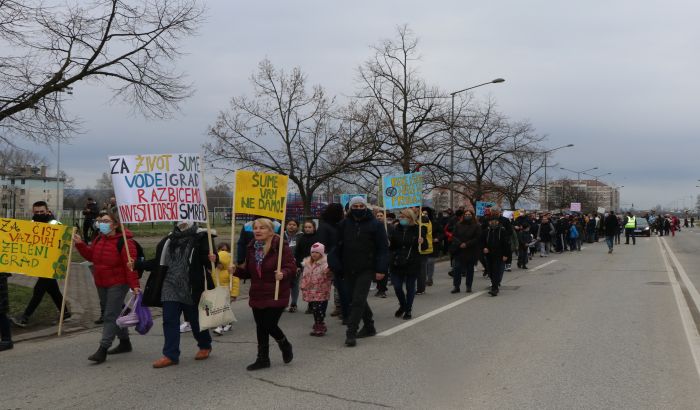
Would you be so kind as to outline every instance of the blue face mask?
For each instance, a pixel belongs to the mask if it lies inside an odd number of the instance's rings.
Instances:
[[[99,223],[98,224],[98,228],[101,233],[105,235],[109,234],[112,230],[111,225],[110,223],[101,222]]]
[[[401,226],[407,226],[409,225],[409,221],[406,219],[400,219],[399,222]]]

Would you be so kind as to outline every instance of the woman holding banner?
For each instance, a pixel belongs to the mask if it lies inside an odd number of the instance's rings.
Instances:
[[[419,235],[419,228],[416,214],[410,208],[402,209],[399,215],[399,225],[390,232],[390,241],[391,281],[400,305],[394,316],[409,321],[412,317],[412,307],[416,291],[416,283],[421,271],[421,258],[420,251],[429,248],[426,240],[427,232],[426,226],[421,227],[422,231]],[[407,291],[404,294],[404,283]]]
[[[251,371],[270,367],[269,348],[269,336],[273,337],[277,342],[282,353],[284,363],[290,363],[293,358],[292,346],[278,325],[282,314],[290,299],[290,290],[292,278],[296,275],[297,267],[290,248],[285,241],[280,247],[280,236],[275,234],[273,222],[266,218],[260,218],[254,221],[253,228],[254,240],[247,246],[245,262],[241,267],[233,268],[234,275],[242,279],[251,279],[251,285],[249,293],[249,305],[252,309],[257,329],[258,353],[256,361],[246,368]],[[277,271],[279,252],[282,252],[281,259],[281,269]],[[276,281],[279,281],[279,296],[275,298]]]
[[[99,233],[89,246],[76,234],[73,238],[76,248],[85,259],[93,263],[94,267],[93,274],[101,304],[105,308],[103,318],[104,322],[101,340],[98,350],[87,359],[101,364],[106,360],[107,354],[115,354],[131,352],[132,348],[127,328],[120,328],[116,323],[126,296],[130,288],[136,293],[140,292],[140,286],[137,272],[127,266],[129,262],[129,255],[137,255],[137,249],[130,231],[125,229],[123,233],[116,215],[106,212],[101,212],[97,218]],[[119,346],[109,350],[115,337],[119,337]],[[128,241],[125,247],[124,238]]]

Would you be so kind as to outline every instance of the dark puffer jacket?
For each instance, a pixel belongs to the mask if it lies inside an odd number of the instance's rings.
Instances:
[[[289,245],[284,241],[283,248],[281,270],[284,278],[280,281],[278,300],[274,301],[274,296],[276,283],[275,276],[279,251],[279,236],[275,235],[272,239],[270,249],[263,259],[261,269],[258,273],[255,256],[255,240],[251,241],[247,247],[245,262],[243,267],[237,267],[234,275],[242,279],[251,279],[251,285],[249,295],[249,307],[254,308],[286,307],[289,303],[291,281],[296,275],[297,267]]]
[[[119,253],[118,242],[124,238],[121,233],[109,236],[100,234],[93,242],[92,245],[88,245],[84,242],[77,243],[76,248],[84,258],[93,263],[94,267],[93,273],[96,287],[107,288],[118,285],[126,284],[132,289],[140,287],[138,275],[135,271],[128,270],[127,265],[128,259],[126,246],[121,246],[121,251]],[[126,229],[126,233],[129,255],[136,260],[137,250],[133,240],[133,236],[131,232]]]

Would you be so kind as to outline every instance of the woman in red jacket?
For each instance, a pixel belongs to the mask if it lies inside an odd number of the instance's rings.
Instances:
[[[88,359],[97,363],[105,362],[107,354],[116,354],[130,352],[132,348],[127,329],[118,327],[116,321],[121,311],[124,300],[130,287],[136,293],[140,292],[140,286],[137,273],[127,268],[128,259],[127,251],[116,215],[103,212],[97,218],[99,233],[91,245],[87,245],[78,235],[74,235],[74,242],[77,249],[84,258],[93,263],[94,267],[94,278],[101,304],[104,305],[104,322],[102,336],[98,350],[92,355]],[[137,253],[136,245],[132,239],[132,234],[127,229],[126,234],[129,254],[133,259]],[[116,348],[108,350],[114,341],[115,336],[119,338],[119,344]]]
[[[250,370],[256,370],[270,367],[269,350],[269,336],[273,337],[279,345],[285,363],[291,362],[293,358],[292,346],[287,339],[278,324],[283,311],[289,302],[291,280],[296,274],[296,263],[288,244],[284,243],[282,249],[282,263],[280,271],[276,271],[279,252],[280,237],[274,233],[274,226],[271,220],[264,218],[256,219],[253,225],[254,239],[248,244],[244,265],[235,269],[234,275],[243,279],[251,279],[251,285],[249,293],[249,305],[252,309],[257,329],[258,351],[257,360],[246,368]],[[275,283],[279,279],[279,298],[274,301]]]

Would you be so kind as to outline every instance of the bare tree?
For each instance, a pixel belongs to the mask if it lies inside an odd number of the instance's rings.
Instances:
[[[516,204],[522,199],[536,200],[542,183],[541,172],[544,168],[544,159],[543,150],[537,148],[536,144],[542,140],[538,137],[532,135],[528,138],[516,138],[512,147],[512,151],[505,157],[503,162],[496,169],[494,174],[498,183],[498,190],[505,200],[507,200],[511,210],[516,208]],[[531,128],[529,124],[524,123],[520,125],[521,128]],[[521,146],[515,144],[526,144]]]
[[[256,96],[251,99],[243,96],[232,98],[229,109],[220,113],[217,122],[208,130],[212,141],[205,145],[206,158],[216,168],[231,172],[238,168],[248,168],[285,174],[296,187],[304,204],[304,213],[310,215],[313,194],[342,173],[352,172],[370,161],[376,146],[366,130],[370,121],[364,118],[357,122],[355,117],[363,115],[363,111],[350,107],[342,112],[335,113],[332,100],[328,99],[323,88],[315,85],[309,94],[306,77],[299,68],[294,68],[289,75],[277,69],[267,60],[263,60],[251,80]]]
[[[12,147],[8,147],[4,149],[0,149],[0,174],[22,174],[27,167],[37,168],[48,165],[46,158],[34,152],[28,150]]]
[[[67,90],[81,80],[102,81],[114,94],[147,116],[166,117],[176,108],[178,103],[191,94],[191,87],[172,65],[180,55],[179,44],[182,39],[193,34],[202,20],[203,9],[198,0],[112,0],[72,1],[63,6],[50,5],[40,0],[0,0],[0,48],[10,50],[10,54],[0,55],[0,140],[10,144],[18,137],[41,142],[64,138],[76,129],[79,123],[65,114],[61,106],[59,92]]]
[[[379,145],[381,155],[375,158],[375,164],[385,167],[397,168],[406,173],[414,171],[417,166],[438,166],[444,157],[444,132],[446,128],[444,118],[444,97],[436,87],[428,86],[419,74],[415,64],[419,61],[418,48],[418,40],[407,26],[399,26],[396,39],[387,39],[372,47],[375,54],[358,69],[361,88],[357,94],[359,101],[365,105],[369,120],[378,125],[374,136]]]
[[[111,175],[107,172],[103,172],[101,176],[96,180],[95,190],[106,191],[113,192],[114,190]]]

